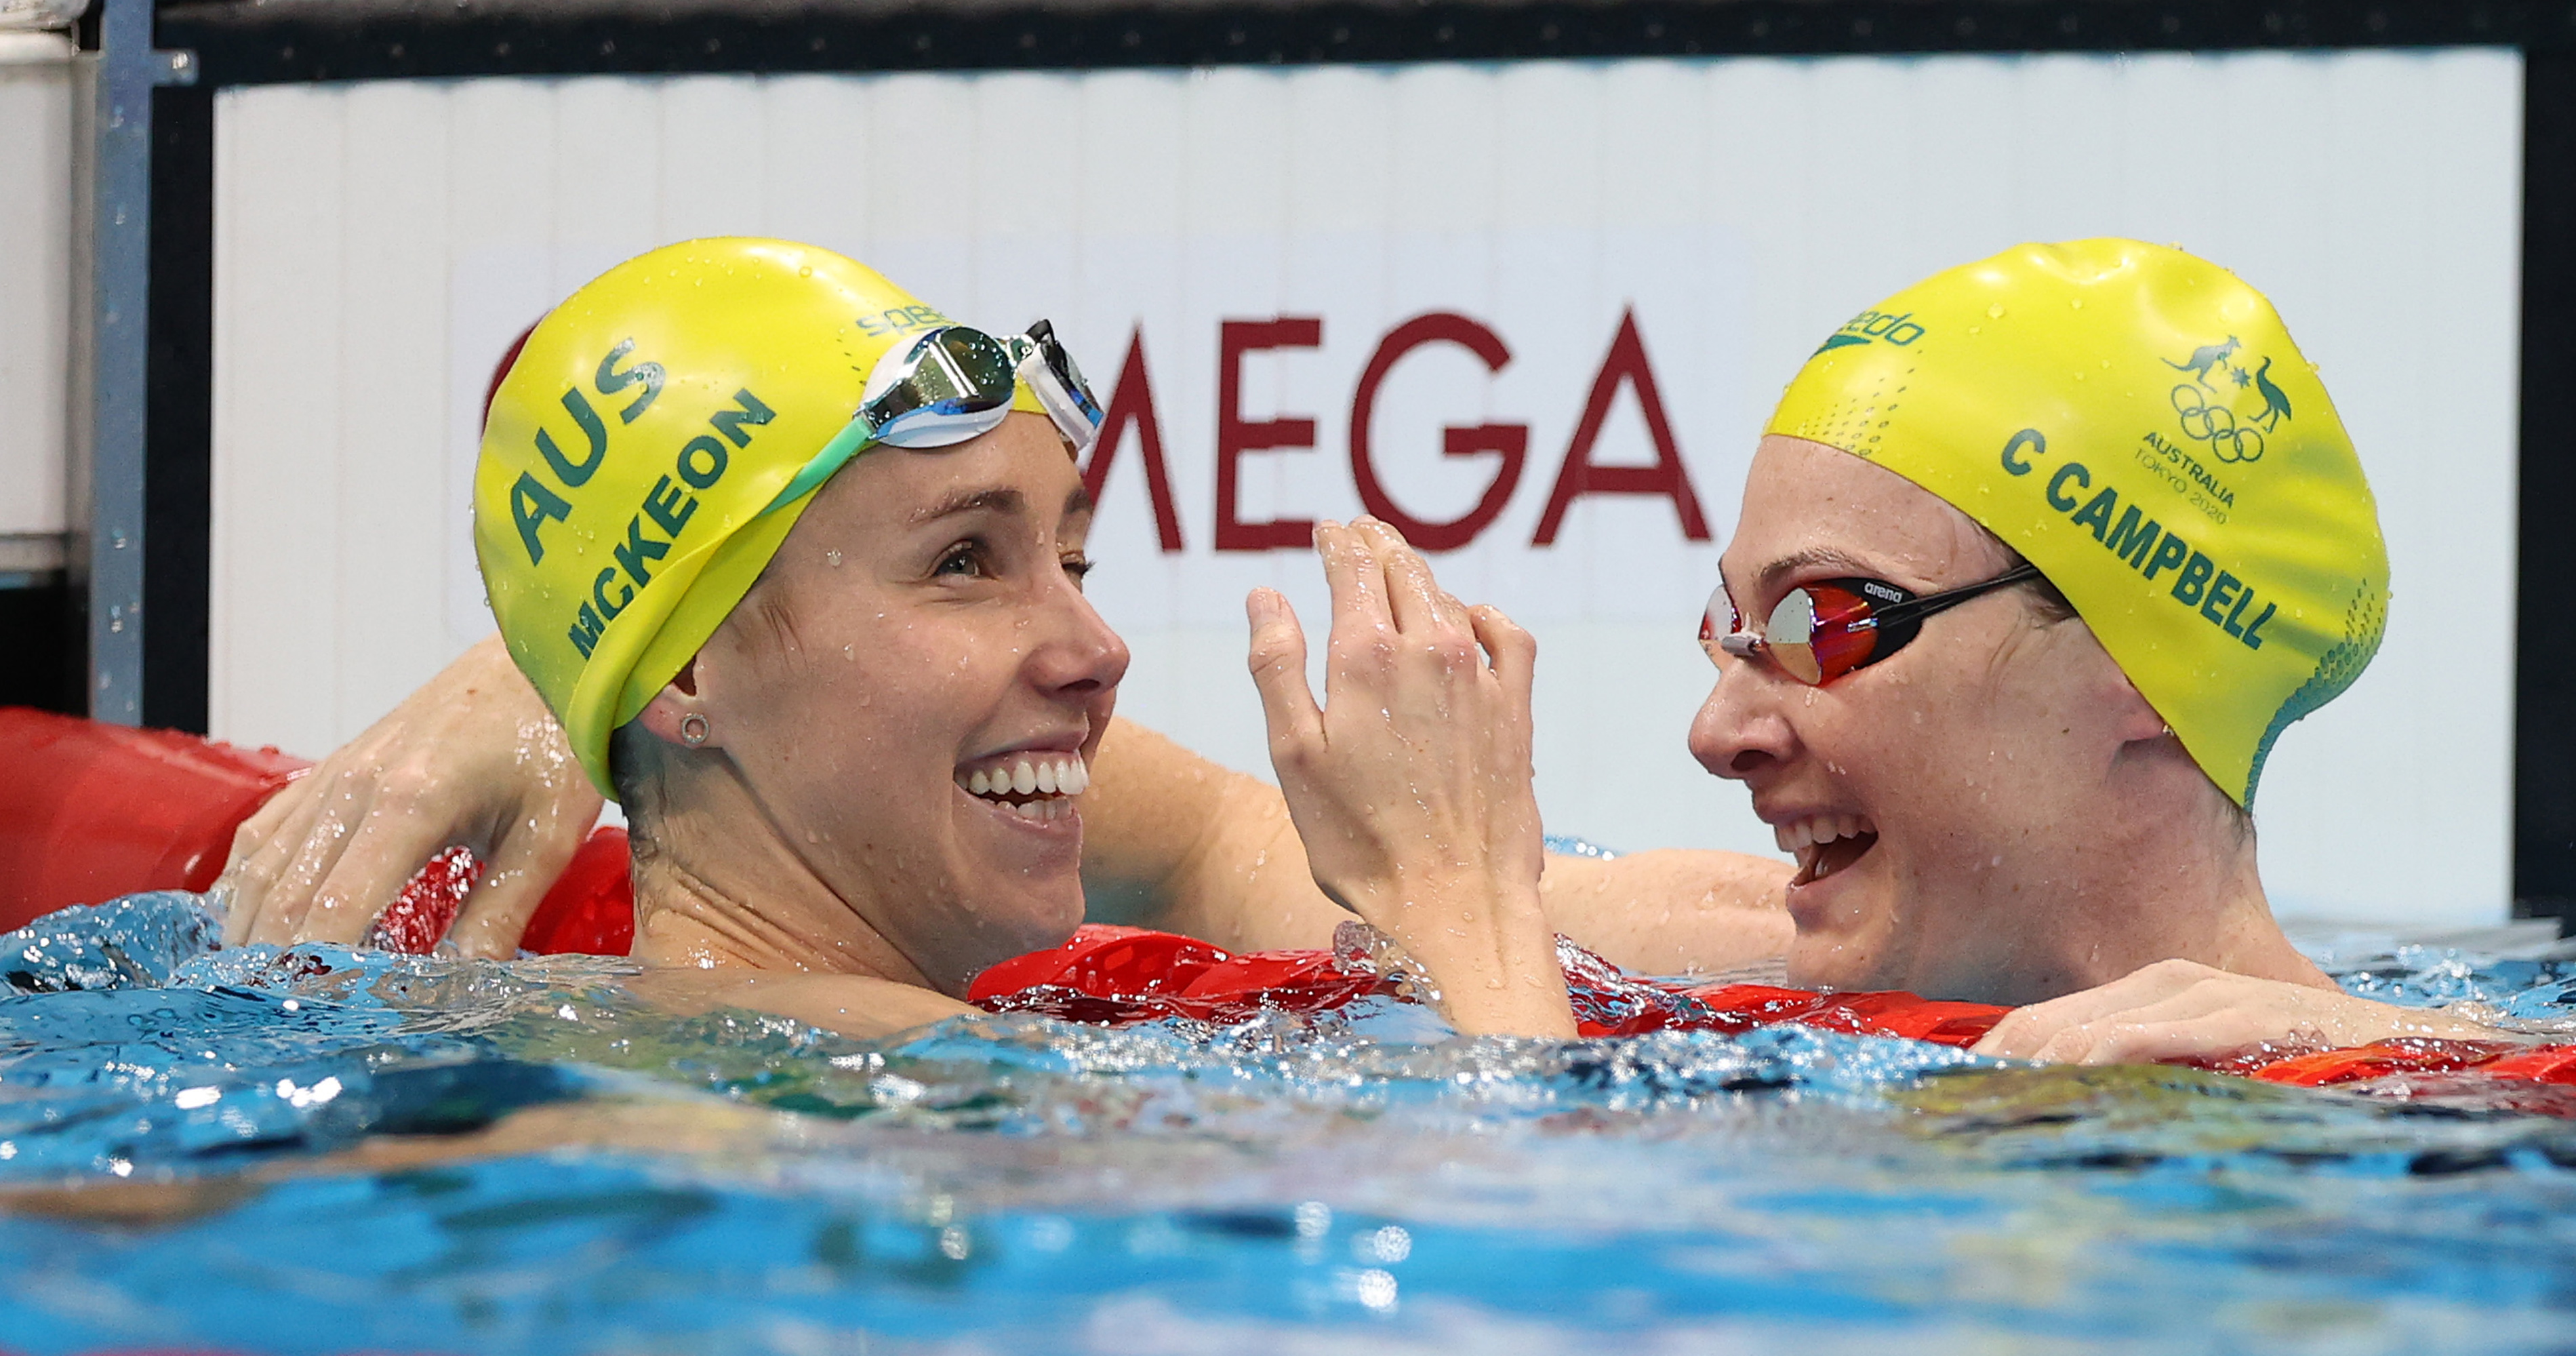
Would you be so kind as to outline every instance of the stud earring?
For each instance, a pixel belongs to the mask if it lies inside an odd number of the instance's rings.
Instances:
[[[679,729],[682,741],[687,745],[694,748],[704,744],[710,733],[709,724],[703,715],[694,712],[683,715],[679,723]]]

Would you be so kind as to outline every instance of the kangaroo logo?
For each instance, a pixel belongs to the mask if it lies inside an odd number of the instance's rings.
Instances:
[[[2242,347],[2238,337],[2231,335],[2224,342],[2198,346],[2186,361],[2163,360],[2171,369],[2190,374],[2193,380],[2173,386],[2170,398],[2186,437],[2208,444],[2214,457],[2221,462],[2241,464],[2260,460],[2267,439],[2282,421],[2293,417],[2289,398],[2268,376],[2274,360],[2267,355],[2253,371],[2232,361]],[[2265,400],[2260,412],[2240,420],[2231,405],[2233,394],[2251,387]],[[2212,379],[2222,369],[2233,390],[2223,388]]]
[[[2240,347],[2239,339],[2231,334],[2223,344],[2204,345],[2194,350],[2188,361],[2179,363],[2167,360],[2168,366],[2192,373],[2197,381],[2204,385],[2208,385],[2212,369],[2226,362]]]

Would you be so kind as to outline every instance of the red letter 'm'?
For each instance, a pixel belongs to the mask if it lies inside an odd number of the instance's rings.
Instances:
[[[1096,505],[1100,501],[1106,475],[1128,424],[1136,425],[1160,550],[1168,554],[1183,551],[1183,541],[1168,479],[1159,423],[1139,326],[1131,334],[1131,342],[1108,404],[1097,442],[1081,474],[1086,493]]]

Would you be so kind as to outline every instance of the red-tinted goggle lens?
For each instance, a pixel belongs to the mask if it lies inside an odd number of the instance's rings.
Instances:
[[[1879,658],[1880,633],[1875,612],[1879,602],[1868,595],[1873,582],[1852,580],[1811,583],[1792,590],[1774,607],[1759,640],[1739,645],[1744,652],[1766,651],[1788,675],[1813,686],[1828,682]],[[1702,621],[1701,642],[1715,661],[1742,623],[1723,585],[1713,592]],[[1885,603],[1903,602],[1908,595],[1888,585],[1875,585],[1890,594]]]

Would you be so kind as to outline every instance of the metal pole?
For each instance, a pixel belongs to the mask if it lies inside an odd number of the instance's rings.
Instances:
[[[144,553],[153,89],[160,84],[194,84],[196,68],[192,54],[154,49],[154,0],[101,0],[92,142],[91,249],[92,352],[90,388],[88,594],[91,715],[120,725],[142,722]]]

